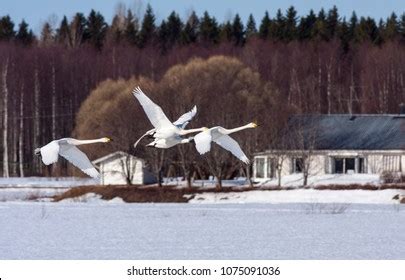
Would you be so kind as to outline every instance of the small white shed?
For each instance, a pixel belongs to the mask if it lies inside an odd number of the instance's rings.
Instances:
[[[137,185],[152,184],[157,182],[155,176],[146,168],[144,160],[136,157],[127,153],[121,151],[117,151],[93,161],[93,164],[99,169],[100,173],[100,184],[105,185],[121,185],[130,184]]]

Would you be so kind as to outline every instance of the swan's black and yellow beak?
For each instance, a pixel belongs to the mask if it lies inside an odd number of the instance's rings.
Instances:
[[[252,127],[254,128],[258,127],[258,124],[256,122],[252,122]]]
[[[114,140],[108,137],[106,137],[106,142],[109,143],[107,142],[112,142]]]

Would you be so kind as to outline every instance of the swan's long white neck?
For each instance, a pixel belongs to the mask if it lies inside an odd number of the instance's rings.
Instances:
[[[180,129],[180,133],[178,134],[182,135],[186,135],[187,134],[201,132],[203,131],[207,128],[198,128],[194,129]]]
[[[71,139],[71,144],[76,145],[80,145],[96,143],[106,143],[105,138],[101,138],[97,139],[83,140],[74,139]]]
[[[225,134],[229,134],[237,132],[245,129],[252,128],[253,128],[251,124],[249,122],[249,124],[239,127],[231,129],[227,129],[223,128],[223,129],[225,133]]]

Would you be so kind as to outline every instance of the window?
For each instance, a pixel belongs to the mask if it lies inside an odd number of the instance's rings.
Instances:
[[[267,177],[272,178],[276,177],[275,176],[276,171],[277,167],[277,159],[275,158],[270,158],[269,156],[267,163]]]
[[[342,158],[334,158],[334,171],[331,173],[335,173],[339,174],[343,173],[344,169],[344,159]]]
[[[260,158],[255,158],[255,177],[258,178],[265,178],[265,158],[259,157]]]
[[[366,173],[365,159],[363,158],[358,158],[358,173]]]
[[[355,158],[345,158],[345,173],[355,173]]]
[[[351,158],[335,157],[333,158],[332,159],[332,173],[338,174],[349,173],[365,173],[365,162],[364,158],[350,157]]]
[[[303,158],[293,158],[293,169],[292,167],[293,173],[302,173],[304,168],[304,162]]]

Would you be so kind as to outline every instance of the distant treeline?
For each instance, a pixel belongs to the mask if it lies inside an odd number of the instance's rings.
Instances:
[[[17,27],[9,16],[0,17],[0,41],[13,41],[25,45],[37,44],[41,45],[60,44],[67,47],[76,48],[85,44],[100,49],[105,45],[112,44],[125,44],[132,45],[142,48],[153,46],[164,52],[174,47],[194,44],[213,45],[230,42],[237,46],[244,46],[246,42],[254,38],[287,43],[295,40],[300,41],[327,41],[338,39],[346,50],[353,43],[370,42],[377,45],[393,40],[405,40],[405,11],[399,16],[394,12],[385,19],[376,20],[369,17],[358,17],[354,11],[349,19],[339,16],[338,10],[336,6],[327,11],[321,9],[317,14],[312,10],[306,15],[299,17],[293,5],[283,13],[279,8],[275,17],[271,18],[267,11],[258,23],[251,13],[245,25],[237,13],[232,20],[220,23],[206,11],[200,18],[193,10],[184,23],[178,14],[174,11],[158,25],[152,7],[148,5],[142,19],[136,15],[131,9],[126,9],[124,5],[120,3],[110,25],[106,22],[102,14],[93,9],[87,17],[81,13],[76,13],[70,21],[65,15],[60,23],[45,22],[38,39],[33,33],[24,19]]]
[[[177,65],[184,65],[194,57],[205,59],[218,55],[235,58],[259,77],[264,88],[260,103],[260,112],[256,111],[258,106],[248,107],[253,114],[249,120],[240,117],[240,111],[248,109],[230,110],[225,117],[230,123],[208,123],[202,125],[219,125],[238,126],[260,115],[258,121],[269,125],[257,130],[257,138],[267,140],[251,146],[251,152],[267,149],[277,133],[268,133],[269,129],[281,127],[288,114],[299,113],[399,113],[399,103],[405,102],[405,14],[399,18],[393,13],[389,18],[376,24],[375,20],[370,18],[358,18],[355,14],[347,21],[340,17],[336,8],[316,14],[312,12],[298,19],[295,9],[291,6],[284,15],[280,10],[275,18],[270,18],[267,12],[257,25],[252,15],[245,26],[237,14],[232,21],[220,24],[206,12],[200,18],[193,12],[185,22],[174,12],[157,27],[152,8],[148,6],[141,20],[131,11],[122,6],[117,11],[111,24],[107,24],[101,14],[93,11],[87,17],[78,13],[69,21],[65,16],[55,29],[49,21],[45,23],[38,39],[29,29],[28,23],[22,22],[17,28],[8,15],[0,18],[0,173],[4,176],[43,175],[70,175],[62,161],[57,169],[44,167],[33,154],[34,149],[54,139],[71,135],[75,127],[76,115],[82,103],[99,84],[108,79],[116,80],[142,76],[160,84],[167,70]],[[228,97],[232,90],[224,87],[223,82],[214,75],[208,92],[200,90],[201,99],[197,106],[207,99],[219,98],[225,90]],[[242,95],[252,96],[252,86],[243,82],[238,88]],[[175,90],[164,89],[159,90],[178,99],[181,95]],[[193,104],[189,102],[171,117],[190,109]],[[197,75],[186,89],[198,85],[201,80]],[[234,81],[243,80],[245,71],[241,71]],[[137,121],[128,116],[128,122]],[[96,111],[100,108],[89,106]]]

